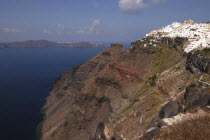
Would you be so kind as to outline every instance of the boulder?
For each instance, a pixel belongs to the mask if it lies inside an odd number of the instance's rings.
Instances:
[[[144,134],[142,138],[144,140],[152,140],[156,134],[157,135],[160,131],[161,127],[168,125],[158,117],[157,116],[154,120],[149,123]]]
[[[105,140],[106,140],[106,138],[104,132],[105,126],[103,122],[99,123],[95,133],[95,135],[93,139],[94,140],[102,140],[100,139]]]
[[[99,123],[94,136],[93,140],[112,140],[114,137],[114,132],[112,126],[111,127],[108,123],[108,121],[104,121],[100,123]]]
[[[185,104],[185,110],[191,109],[192,108],[201,107],[205,107],[210,104],[210,94],[196,90],[196,86],[192,85],[188,87],[185,93],[184,98],[185,102],[184,100]]]
[[[180,112],[181,112],[181,107],[178,102],[174,101],[170,101],[172,102],[169,102],[165,105],[164,105],[159,114],[159,116],[161,119],[166,118],[170,118],[176,115]]]

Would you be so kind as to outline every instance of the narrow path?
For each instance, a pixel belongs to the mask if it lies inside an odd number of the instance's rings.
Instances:
[[[210,83],[208,82],[206,82],[202,80],[203,78],[203,76],[201,76],[199,80],[199,82],[203,83],[204,84],[208,84],[206,85],[210,86]]]

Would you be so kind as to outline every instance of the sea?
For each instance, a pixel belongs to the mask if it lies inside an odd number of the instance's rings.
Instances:
[[[54,82],[57,77],[62,73],[68,70],[77,65],[85,62],[96,55],[100,52],[108,47],[86,48],[74,48],[60,47],[30,48],[1,48],[0,51],[0,140],[33,140],[37,139],[36,136],[37,127],[43,119],[43,115],[41,112],[41,110],[44,105],[46,97],[49,95],[50,89]],[[129,47],[128,42],[125,46],[125,49]]]

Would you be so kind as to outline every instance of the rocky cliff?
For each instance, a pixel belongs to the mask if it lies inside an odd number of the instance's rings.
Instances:
[[[133,43],[130,50],[126,50],[119,44],[112,44],[111,47],[105,50],[84,64],[79,65],[64,73],[57,79],[51,90],[51,92],[43,109],[45,116],[42,126],[41,134],[42,132],[41,140],[123,140],[156,139],[160,140],[171,139],[188,139],[188,135],[191,140],[206,139],[210,139],[209,116],[210,95],[209,72],[209,50],[197,52],[187,55],[182,52],[180,48],[185,42],[178,45],[173,40],[171,43],[159,42],[155,45],[145,47],[143,43],[138,41]],[[201,123],[194,123],[199,121]]]
[[[193,73],[209,73],[210,71],[210,51],[209,51],[210,49],[203,49],[205,50],[198,51],[194,53],[191,53],[189,54],[187,59],[188,59],[187,63],[186,64],[186,68]]]

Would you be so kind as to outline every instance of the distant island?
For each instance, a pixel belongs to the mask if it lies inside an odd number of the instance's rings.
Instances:
[[[33,47],[79,47],[83,48],[90,47],[105,47],[105,44],[101,43],[97,43],[83,42],[56,42],[45,40],[27,40],[29,41],[15,42],[10,42],[0,43],[0,48],[19,48],[28,47],[26,48]]]

